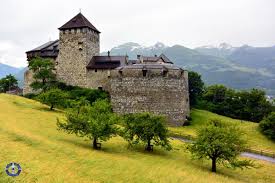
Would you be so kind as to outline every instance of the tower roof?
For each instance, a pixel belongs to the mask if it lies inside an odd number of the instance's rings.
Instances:
[[[62,26],[58,29],[61,30],[63,30],[75,28],[89,28],[97,32],[98,33],[100,33],[100,31],[95,28],[89,21],[89,20],[80,13],[78,14]]]

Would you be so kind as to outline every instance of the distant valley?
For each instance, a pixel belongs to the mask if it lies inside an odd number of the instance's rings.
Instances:
[[[130,42],[113,48],[110,50],[112,55],[128,55],[131,59],[135,59],[137,54],[146,55],[158,55],[162,53],[166,54],[175,64],[188,70],[192,70],[198,72],[202,75],[203,79],[208,85],[215,84],[223,84],[232,88],[241,89],[260,88],[265,90],[270,95],[275,95],[275,47],[252,47],[247,45],[240,47],[233,47],[229,44],[223,43],[216,47],[214,46],[204,46],[192,49],[179,45],[175,45],[171,47],[166,46],[162,43],[157,43],[154,45],[149,47],[145,47],[135,43]],[[104,52],[103,55],[108,54]]]

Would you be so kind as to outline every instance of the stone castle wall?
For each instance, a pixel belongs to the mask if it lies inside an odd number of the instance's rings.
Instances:
[[[111,101],[114,112],[123,114],[127,113],[131,113],[150,112],[167,116],[170,125],[177,126],[183,125],[186,117],[190,115],[189,103],[188,86],[188,75],[187,71],[177,70],[169,70],[164,76],[162,70],[158,69],[152,70],[148,70],[148,72],[144,78],[142,69],[128,69],[120,71],[116,70],[111,71],[110,86],[110,91]]]
[[[27,70],[26,72],[25,70],[24,77],[24,84],[23,91],[23,95],[30,93],[33,93],[34,92],[30,85],[31,83],[35,81],[33,78],[33,72],[31,70]]]
[[[102,88],[104,90],[108,91],[109,89],[109,79],[111,70],[103,69],[90,69],[92,70],[88,70],[87,75],[87,88],[91,88],[95,89]]]
[[[82,87],[86,87],[87,83],[87,71],[86,67],[93,56],[99,55],[100,51],[99,42],[99,34],[94,31],[87,28],[81,28],[83,29],[77,28],[79,29],[75,29],[60,31],[59,48],[59,53],[57,59],[56,67],[57,71],[57,79],[68,84]]]

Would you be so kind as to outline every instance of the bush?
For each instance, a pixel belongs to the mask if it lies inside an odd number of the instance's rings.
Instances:
[[[272,113],[262,120],[259,125],[260,128],[262,133],[266,135],[266,136],[274,141],[275,141],[275,112],[272,112]]]
[[[203,95],[202,100],[197,103],[197,108],[205,109],[222,115],[234,118],[258,122],[262,120],[264,116],[267,116],[272,110],[272,105],[266,99],[264,90],[253,89],[249,91],[237,91],[226,87],[222,85],[213,85],[208,87]]]
[[[50,110],[52,110],[56,107],[59,106],[64,107],[62,106],[66,105],[67,100],[66,99],[68,98],[68,94],[59,89],[51,89],[38,95],[37,98],[39,101],[50,106]]]
[[[24,97],[30,99],[37,99],[35,98],[39,95],[38,94],[32,93],[27,93],[29,94],[25,94]]]
[[[64,83],[60,82],[55,82],[54,86],[57,88],[62,89],[60,90],[65,91],[68,93],[70,101],[71,100],[78,100],[81,98],[85,98],[91,105],[97,100],[101,100],[108,99],[109,97],[108,93],[105,91],[97,89],[81,88],[82,87],[68,85]]]

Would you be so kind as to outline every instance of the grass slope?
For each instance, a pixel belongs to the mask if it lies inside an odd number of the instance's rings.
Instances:
[[[181,136],[190,135],[194,137],[196,136],[196,130],[204,125],[212,119],[219,119],[225,122],[239,126],[245,134],[245,138],[246,138],[248,142],[248,146],[252,149],[262,150],[266,151],[270,151],[275,153],[275,143],[270,140],[260,132],[258,125],[260,124],[247,121],[240,120],[234,119],[216,114],[208,111],[193,109],[191,113],[191,114],[193,121],[192,121],[190,126],[181,127],[173,128],[175,127],[169,128],[172,133],[176,135]]]
[[[42,105],[37,102],[23,98],[4,94],[0,94],[0,169],[3,169],[10,162],[19,162],[23,170],[19,177],[13,178],[8,177],[2,170],[0,173],[0,182],[21,182],[55,183],[114,182],[161,182],[166,183],[171,182],[175,183],[180,182],[209,182],[214,183],[219,182],[275,182],[275,178],[274,173],[275,165],[262,161],[256,161],[262,167],[258,169],[238,170],[233,170],[222,168],[218,168],[219,172],[214,174],[209,171],[210,166],[210,162],[206,161],[195,161],[191,160],[190,156],[184,149],[185,144],[175,140],[172,141],[174,150],[170,152],[165,152],[157,148],[154,153],[145,153],[142,147],[138,147],[132,150],[128,149],[125,141],[118,137],[114,138],[103,144],[103,149],[100,151],[91,150],[90,141],[86,141],[82,138],[56,131],[56,118],[64,116],[59,112],[50,112]]]

